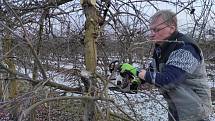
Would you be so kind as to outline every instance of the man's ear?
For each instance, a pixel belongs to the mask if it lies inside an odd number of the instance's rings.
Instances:
[[[176,31],[176,26],[172,25],[170,26],[171,30],[171,34],[172,33]]]

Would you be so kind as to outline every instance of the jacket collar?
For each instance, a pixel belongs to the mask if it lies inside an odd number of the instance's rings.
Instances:
[[[175,31],[171,36],[165,39],[165,40],[169,40],[166,42],[165,42],[161,45],[156,44],[155,47],[160,47],[162,51],[162,49],[164,49],[171,44],[171,42],[177,41],[177,39],[180,33],[177,31]]]

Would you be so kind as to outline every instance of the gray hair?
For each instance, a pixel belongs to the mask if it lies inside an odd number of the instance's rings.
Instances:
[[[164,21],[165,24],[170,25],[174,25],[177,29],[177,18],[175,13],[169,10],[159,10],[161,11],[157,11],[150,19],[151,23],[155,22],[160,16]]]

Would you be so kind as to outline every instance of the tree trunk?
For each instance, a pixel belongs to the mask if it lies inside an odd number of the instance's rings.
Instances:
[[[4,100],[3,99],[3,89],[2,85],[3,83],[2,82],[4,81],[2,80],[4,75],[5,74],[1,73],[5,71],[1,68],[0,69],[0,101]],[[3,44],[1,39],[0,42],[0,57],[3,57],[3,50],[2,52]]]
[[[9,73],[10,74],[5,74],[7,73],[3,74],[3,82],[2,86],[3,90],[3,97],[4,99],[2,100],[7,100],[15,98],[17,94],[17,84],[16,80],[12,79],[9,78],[14,78],[14,75]],[[16,70],[16,69],[15,65],[13,61],[12,46],[13,48],[12,42],[11,33],[6,31],[5,38],[3,40],[3,53],[5,57],[4,62],[11,71],[15,72]],[[13,119],[16,120],[17,116],[18,112],[17,114],[17,108],[19,107],[15,106],[12,110],[11,112],[12,114]]]
[[[96,42],[99,31],[99,19],[98,12],[94,4],[94,3],[89,2],[92,0],[83,0],[82,7],[83,7],[86,19],[85,26],[85,37],[84,41],[85,49],[85,60],[86,70],[92,73],[95,73],[96,69],[97,57],[97,53]],[[84,114],[84,121],[94,121],[96,120],[95,115],[95,102],[92,100],[86,100],[84,103],[85,107]],[[97,96],[93,93],[90,92],[94,92],[95,83],[96,83],[94,79],[90,80],[87,80],[92,82],[91,89],[93,90],[89,90],[92,97],[93,96]]]
[[[12,56],[13,56],[11,51],[12,47],[12,40],[10,34],[11,36],[11,34],[7,32],[4,40],[3,41],[3,52],[5,56],[6,54],[6,57],[4,61],[4,62],[8,67],[11,70],[15,72],[15,65],[13,61]],[[17,85],[16,80],[4,80],[8,82],[7,85],[8,83],[8,95],[5,95],[5,99],[8,100],[9,98],[11,99],[15,97],[17,92],[15,91],[17,91],[16,86]],[[14,75],[10,74],[8,76],[10,77]]]

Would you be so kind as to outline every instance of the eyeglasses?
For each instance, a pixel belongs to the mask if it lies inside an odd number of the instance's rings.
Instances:
[[[151,28],[150,31],[156,33],[170,26],[168,25],[165,26],[160,28]]]
[[[150,31],[156,33],[162,30],[163,29],[165,28],[152,28],[154,29],[150,29]]]

